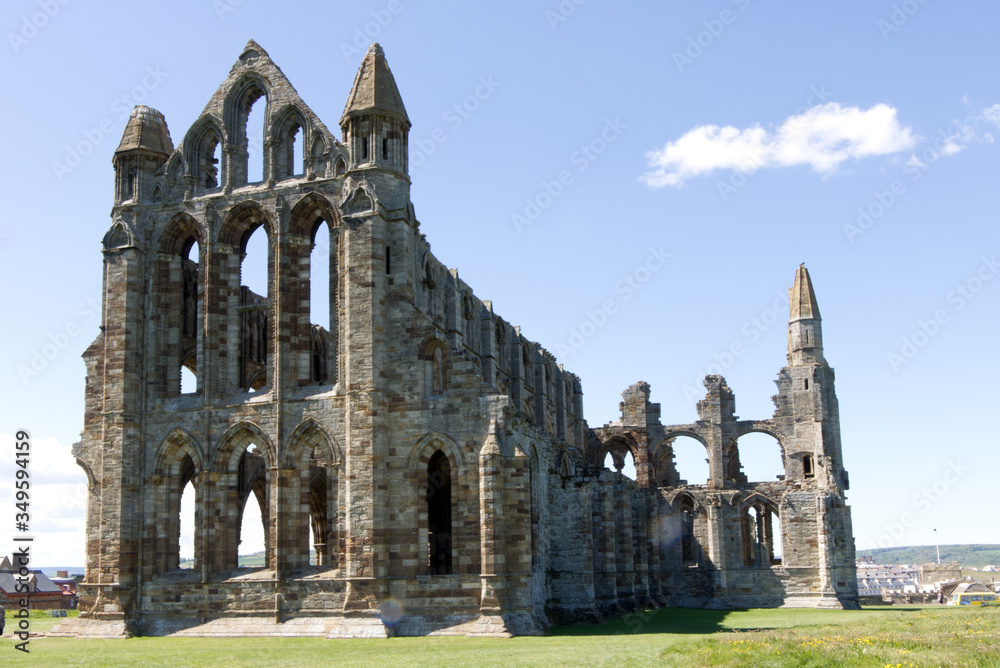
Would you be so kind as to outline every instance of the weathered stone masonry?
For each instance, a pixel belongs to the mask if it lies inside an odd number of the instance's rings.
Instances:
[[[583,418],[581,381],[507,322],[431,254],[409,198],[407,115],[381,49],[374,44],[363,59],[341,120],[341,143],[314,114],[263,50],[252,41],[176,149],[160,112],[137,106],[114,156],[115,196],[111,227],[104,238],[104,310],[100,334],[84,355],[87,371],[85,425],[74,452],[89,481],[86,581],[80,588],[82,614],[56,632],[75,635],[180,634],[201,635],[281,634],[356,637],[439,632],[494,635],[539,633],[552,623],[601,620],[608,615],[650,606],[857,606],[853,546],[833,373],[823,357],[820,317],[809,274],[800,266],[791,295],[788,365],[779,373],[775,414],[767,420],[739,420],[725,379],[709,375],[695,424],[665,426],[644,382],[625,390],[620,421],[592,430]],[[786,475],[776,482],[749,482],[741,471],[736,439],[750,431],[771,434],[780,444]],[[266,568],[238,569],[240,518],[251,494],[261,502],[266,532]],[[686,485],[674,468],[672,442],[683,434],[704,444],[712,472],[707,485]],[[257,295],[244,287],[240,271],[248,237],[260,227],[268,238],[268,290]],[[316,244],[329,248],[330,322],[316,323],[310,313],[311,252]],[[248,113],[257,100],[265,104],[264,180],[248,184]],[[179,569],[180,497],[187,483],[195,485],[195,569]],[[609,452],[619,468],[628,452],[635,458],[636,482],[602,467]],[[197,375],[197,390],[181,394],[182,367]],[[315,238],[323,222],[330,238]],[[780,539],[784,558],[772,558]]]

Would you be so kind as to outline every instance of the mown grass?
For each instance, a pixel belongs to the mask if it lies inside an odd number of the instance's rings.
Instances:
[[[36,665],[87,666],[290,666],[317,665],[392,666],[519,665],[554,666],[600,665],[715,666],[767,668],[791,666],[814,667],[852,666],[882,668],[965,666],[1000,667],[1000,608],[957,608],[928,606],[855,611],[777,610],[718,611],[674,609],[649,611],[596,626],[556,627],[549,636],[506,639],[473,639],[461,637],[392,638],[388,640],[346,640],[274,638],[246,639],[141,638],[126,640],[79,640],[39,637],[31,640],[29,662]],[[0,643],[0,665],[10,665],[23,656],[15,651],[9,634]],[[43,616],[34,620],[33,630],[41,632],[52,626]]]

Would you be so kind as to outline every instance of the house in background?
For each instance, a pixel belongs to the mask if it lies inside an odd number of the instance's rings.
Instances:
[[[33,609],[62,609],[72,607],[75,600],[75,582],[73,588],[73,592],[69,593],[61,586],[53,582],[49,577],[39,570],[31,570],[28,582],[28,592],[18,592],[18,575],[19,568],[15,567],[16,560],[5,556],[0,561],[0,603],[6,607],[18,607],[20,599],[27,597],[29,601],[29,607]]]

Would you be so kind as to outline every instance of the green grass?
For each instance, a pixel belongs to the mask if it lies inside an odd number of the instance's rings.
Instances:
[[[1000,666],[1000,608],[961,608],[928,606],[854,611],[782,610],[713,611],[674,608],[642,613],[597,626],[557,627],[548,636],[505,639],[472,639],[460,637],[395,638],[386,640],[259,639],[138,638],[127,640],[83,640],[40,638],[31,640],[31,664],[71,666],[247,666],[252,667],[334,665],[373,666],[539,665],[717,666],[766,668],[790,666],[818,667],[853,666],[865,667]],[[0,643],[0,663],[14,665],[13,640],[6,636]]]

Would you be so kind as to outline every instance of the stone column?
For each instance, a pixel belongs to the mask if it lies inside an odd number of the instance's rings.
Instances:
[[[496,615],[501,611],[503,600],[503,573],[505,569],[504,546],[502,542],[502,501],[500,497],[500,478],[502,470],[502,456],[495,430],[497,424],[493,420],[488,436],[480,454],[479,463],[481,569],[481,615]]]

